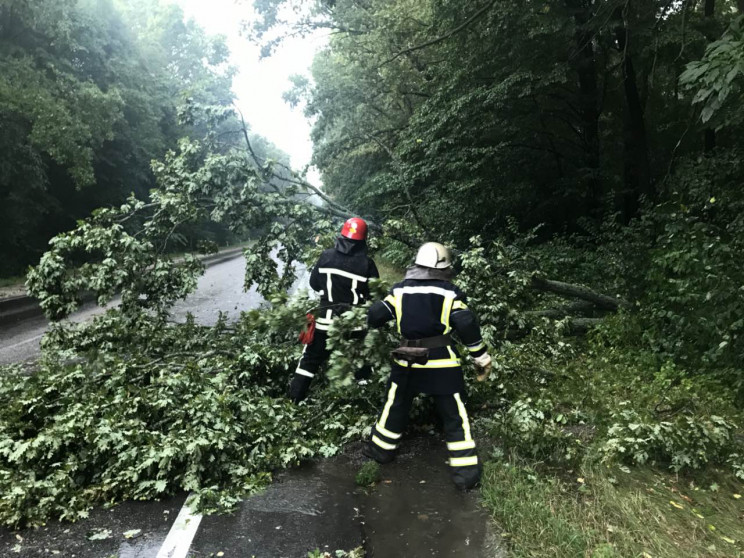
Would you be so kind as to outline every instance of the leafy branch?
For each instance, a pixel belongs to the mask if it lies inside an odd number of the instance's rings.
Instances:
[[[392,62],[402,56],[418,50],[424,49],[444,41],[464,30],[477,20],[481,15],[490,9],[496,4],[496,0],[491,0],[490,2],[478,10],[464,22],[443,35],[425,42],[421,44],[401,50],[391,57],[379,64],[378,68],[386,65]]]

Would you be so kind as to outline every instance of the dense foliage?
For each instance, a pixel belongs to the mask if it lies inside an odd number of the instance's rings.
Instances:
[[[254,311],[235,324],[206,327],[193,324],[170,325],[148,316],[129,318],[115,310],[78,329],[54,331],[45,341],[47,356],[31,376],[5,369],[0,384],[0,520],[5,524],[41,523],[51,516],[74,520],[85,517],[91,505],[130,499],[154,498],[178,490],[194,491],[199,497],[198,505],[205,510],[232,506],[239,496],[262,486],[271,479],[271,471],[317,455],[333,456],[344,442],[357,437],[370,421],[379,390],[370,387],[365,393],[356,387],[324,392],[308,405],[294,406],[284,396],[289,372],[298,355],[295,330],[308,300],[297,300],[270,315]]]
[[[295,333],[315,303],[302,294],[288,302],[285,292],[294,280],[294,266],[314,240],[308,230],[332,239],[325,209],[303,202],[299,187],[288,174],[273,170],[274,161],[257,168],[251,144],[225,150],[215,142],[214,128],[234,116],[230,110],[193,104],[182,116],[195,122],[207,120],[209,131],[202,141],[186,139],[152,166],[159,186],[144,201],[132,196],[122,206],[98,209],[71,231],[56,236],[36,268],[29,273],[27,286],[50,318],[64,318],[76,309],[84,292],[93,293],[101,305],[119,293],[121,304],[91,322],[78,326],[61,322],[45,337],[43,357],[29,376],[20,368],[6,368],[0,376],[0,521],[11,524],[40,523],[51,515],[71,519],[85,517],[90,505],[127,498],[147,498],[181,489],[197,492],[202,509],[224,508],[269,480],[271,471],[313,456],[334,454],[343,442],[359,437],[370,422],[380,392],[376,383],[365,391],[349,386],[348,360],[386,362],[383,333],[360,345],[342,337],[343,324],[329,333],[335,364],[329,375],[344,392],[329,390],[309,405],[293,406],[284,398],[288,377],[301,351]],[[273,310],[245,313],[236,324],[219,323],[213,327],[168,323],[168,309],[194,289],[203,266],[192,254],[178,260],[165,251],[170,237],[180,227],[205,221],[218,223],[236,234],[251,233],[257,239],[245,249],[247,287],[256,282],[261,293],[272,296]],[[357,310],[344,319],[356,323],[364,316]],[[381,364],[378,384],[386,366]]]
[[[643,554],[633,537],[644,516],[614,507],[612,521],[628,520],[628,537],[616,545],[612,535],[563,522],[595,500],[609,502],[617,484],[596,471],[645,465],[681,476],[712,472],[735,484],[744,480],[744,311],[742,254],[744,234],[742,124],[742,4],[730,1],[639,2],[624,0],[461,3],[448,0],[284,2],[256,1],[262,19],[254,29],[275,47],[277,23],[294,4],[310,9],[297,30],[334,29],[327,51],[316,59],[313,82],[299,79],[288,96],[315,116],[315,158],[331,196],[316,191],[297,174],[246,144],[222,145],[218,131],[240,122],[214,98],[186,103],[177,120],[201,137],[184,139],[152,165],[157,188],[100,210],[57,238],[29,276],[29,287],[50,317],[63,317],[76,307],[81,291],[92,291],[102,303],[121,292],[123,304],[90,324],[57,326],[45,341],[45,354],[31,376],[6,370],[0,382],[0,522],[39,522],[50,516],[79,517],[93,503],[186,490],[197,491],[205,508],[221,507],[266,481],[271,470],[311,456],[335,454],[342,443],[363,436],[381,396],[392,336],[388,330],[370,332],[362,344],[343,338],[344,325],[363,322],[363,307],[346,314],[329,334],[333,353],[327,373],[307,403],[291,407],[282,396],[300,349],[294,334],[315,302],[303,294],[290,299],[285,294],[298,261],[311,262],[330,242],[348,206],[376,220],[371,246],[377,257],[400,267],[410,263],[416,237],[446,241],[456,250],[457,283],[467,294],[496,360],[490,382],[472,384],[469,403],[484,453],[492,459],[485,482],[503,483],[490,504],[495,513],[514,514],[544,497],[544,521],[570,535],[555,556]],[[246,249],[246,286],[256,283],[271,306],[210,328],[167,322],[169,305],[192,290],[202,266],[192,257],[180,262],[167,255],[168,242],[177,231],[205,220],[258,239]],[[578,470],[592,472],[593,485],[566,499],[564,477]],[[362,390],[351,380],[354,367],[364,360],[377,370],[373,384]],[[679,556],[679,548],[660,544],[659,556]],[[523,548],[543,537],[522,532]],[[702,539],[709,549],[716,534],[703,528]],[[324,204],[305,203],[312,194],[324,197]]]
[[[200,137],[204,130],[179,118],[179,107],[188,102],[230,107],[233,100],[232,73],[224,38],[208,36],[175,5],[148,1],[120,2],[112,0],[21,1],[10,0],[0,3],[0,209],[0,275],[19,274],[40,257],[52,236],[71,227],[97,207],[120,204],[132,193],[143,198],[155,184],[149,162],[160,158],[184,136]],[[232,238],[225,230],[214,226],[180,231],[184,236],[171,239],[174,248],[182,248],[195,238],[207,238],[223,244]],[[271,144],[255,142],[262,155],[287,160]]]
[[[291,7],[305,16],[295,23],[298,32],[327,27],[335,31],[325,52],[314,61],[312,80],[298,78],[288,97],[316,118],[314,159],[329,190],[342,202],[386,219],[388,224],[446,242],[463,251],[464,285],[483,318],[491,340],[504,339],[503,352],[525,331],[553,322],[565,333],[597,325],[601,312],[536,291],[536,278],[552,278],[590,286],[624,300],[620,314],[593,331],[589,345],[543,339],[529,362],[544,354],[540,368],[551,376],[504,384],[509,390],[506,438],[520,437],[513,421],[526,421],[528,438],[545,426],[573,453],[583,454],[560,440],[567,429],[561,399],[572,400],[571,390],[588,391],[583,400],[594,426],[610,437],[603,454],[633,455],[636,462],[658,458],[680,469],[741,451],[737,409],[744,404],[743,272],[738,260],[744,236],[741,184],[744,177],[741,110],[744,3],[726,0],[684,1],[571,0],[454,2],[445,0],[334,2],[257,2],[261,16],[253,30],[271,46]],[[390,245],[387,256],[401,256],[401,245]],[[687,443],[697,446],[680,457],[676,452]],[[559,354],[569,350],[562,374]],[[631,437],[627,423],[644,434]],[[733,457],[733,468],[740,472],[740,458]],[[563,373],[580,381],[559,381]]]
[[[664,201],[681,175],[677,161],[735,147],[742,132],[740,104],[742,89],[741,3],[729,0],[685,1],[569,0],[456,2],[439,0],[340,2],[257,2],[264,18],[254,25],[258,36],[273,37],[289,6],[305,7],[306,19],[295,24],[305,30],[323,27],[335,30],[326,51],[315,59],[312,82],[300,77],[288,98],[305,105],[307,114],[315,118],[315,159],[328,189],[349,205],[380,216],[411,220],[431,234],[463,244],[472,233],[495,237],[511,215],[525,228],[543,224],[543,235],[562,231],[585,232],[605,220],[629,221],[640,214],[642,202]]]

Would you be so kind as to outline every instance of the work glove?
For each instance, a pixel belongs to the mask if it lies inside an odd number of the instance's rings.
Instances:
[[[373,371],[371,366],[366,365],[356,370],[355,369],[354,378],[359,386],[366,386],[368,383]]]
[[[486,380],[490,374],[492,367],[492,359],[488,353],[484,353],[478,357],[473,358],[476,365],[480,370],[480,372],[476,378],[477,381],[481,382]]]

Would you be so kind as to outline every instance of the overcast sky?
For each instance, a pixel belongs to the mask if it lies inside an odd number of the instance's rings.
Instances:
[[[290,155],[293,167],[299,170],[310,162],[312,151],[310,136],[310,124],[305,118],[300,107],[293,110],[282,100],[282,94],[291,87],[289,76],[293,74],[309,74],[309,68],[316,51],[323,46],[325,39],[321,36],[313,38],[288,40],[271,58],[259,60],[259,48],[240,35],[240,23],[250,17],[252,1],[244,0],[242,4],[236,4],[234,0],[169,0],[180,5],[188,18],[193,18],[210,34],[225,34],[232,56],[232,63],[240,69],[234,80],[233,88],[238,100],[238,105],[254,132],[264,136]]]

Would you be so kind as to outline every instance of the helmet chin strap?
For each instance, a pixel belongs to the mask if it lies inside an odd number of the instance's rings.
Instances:
[[[437,269],[437,268],[426,267],[418,265],[415,265],[407,269],[405,279],[426,280],[441,280],[450,281],[454,277],[454,273],[451,267]]]

